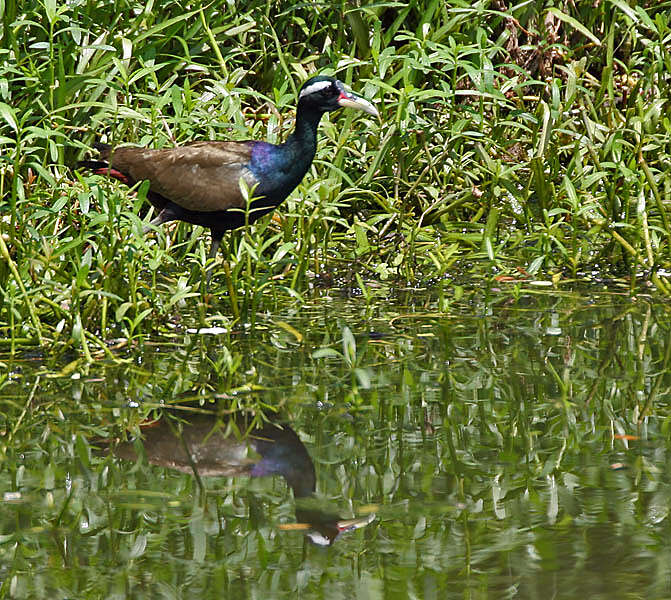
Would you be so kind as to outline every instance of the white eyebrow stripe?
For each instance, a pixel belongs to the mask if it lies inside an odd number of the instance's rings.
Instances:
[[[314,93],[331,86],[333,82],[329,81],[320,81],[312,84],[302,90],[299,95],[299,99],[307,95]]]

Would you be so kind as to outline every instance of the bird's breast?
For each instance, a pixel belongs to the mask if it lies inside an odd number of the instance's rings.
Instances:
[[[300,182],[306,173],[310,163],[304,164],[304,157],[295,157],[284,145],[278,146],[263,142],[256,142],[252,151],[249,169],[258,182],[257,195],[266,197],[276,203],[283,201]]]

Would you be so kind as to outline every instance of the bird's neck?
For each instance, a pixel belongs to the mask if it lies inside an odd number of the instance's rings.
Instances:
[[[292,153],[297,161],[301,163],[305,162],[306,171],[312,161],[316,152],[317,142],[317,131],[323,112],[311,110],[302,106],[299,104],[297,111],[295,131],[287,138],[285,145]]]
[[[254,477],[277,475],[283,476],[293,491],[295,497],[305,497],[311,495],[315,490],[316,478],[314,465],[304,445],[293,430],[286,426],[282,429],[272,425],[257,431],[258,437],[253,438],[253,448],[262,458],[251,468],[250,475]]]

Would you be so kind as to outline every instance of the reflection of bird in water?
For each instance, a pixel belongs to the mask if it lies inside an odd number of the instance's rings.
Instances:
[[[320,545],[331,545],[341,533],[364,527],[376,517],[372,514],[359,518],[344,520],[313,506],[312,498],[316,482],[314,465],[305,447],[293,430],[289,426],[270,423],[260,428],[254,428],[244,436],[237,432],[246,430],[243,421],[223,420],[212,414],[189,414],[187,421],[182,415],[178,420],[169,414],[142,428],[142,441],[147,460],[151,464],[194,474],[200,483],[200,477],[217,476],[231,477],[240,476],[258,477],[282,475],[297,499],[296,517],[301,524],[283,529],[305,529],[310,540]],[[124,459],[134,460],[138,458],[134,442],[121,442],[113,448],[114,455]]]

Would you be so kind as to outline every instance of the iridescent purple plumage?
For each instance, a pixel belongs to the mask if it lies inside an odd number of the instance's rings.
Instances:
[[[101,160],[84,162],[79,165],[101,174],[110,175],[131,185],[143,180],[151,182],[147,196],[157,214],[145,231],[169,221],[180,220],[210,228],[212,235],[210,258],[214,257],[225,231],[251,223],[281,204],[305,176],[316,154],[318,125],[323,114],[344,107],[355,108],[378,117],[377,110],[370,102],[346,90],[341,82],[330,77],[317,76],[306,81],[300,90],[294,131],[283,144],[275,145],[262,141],[228,142],[210,141],[196,142],[179,147],[154,150],[146,148],[99,146]],[[241,178],[250,186],[254,186],[252,210],[246,211],[245,197],[238,184]]]

